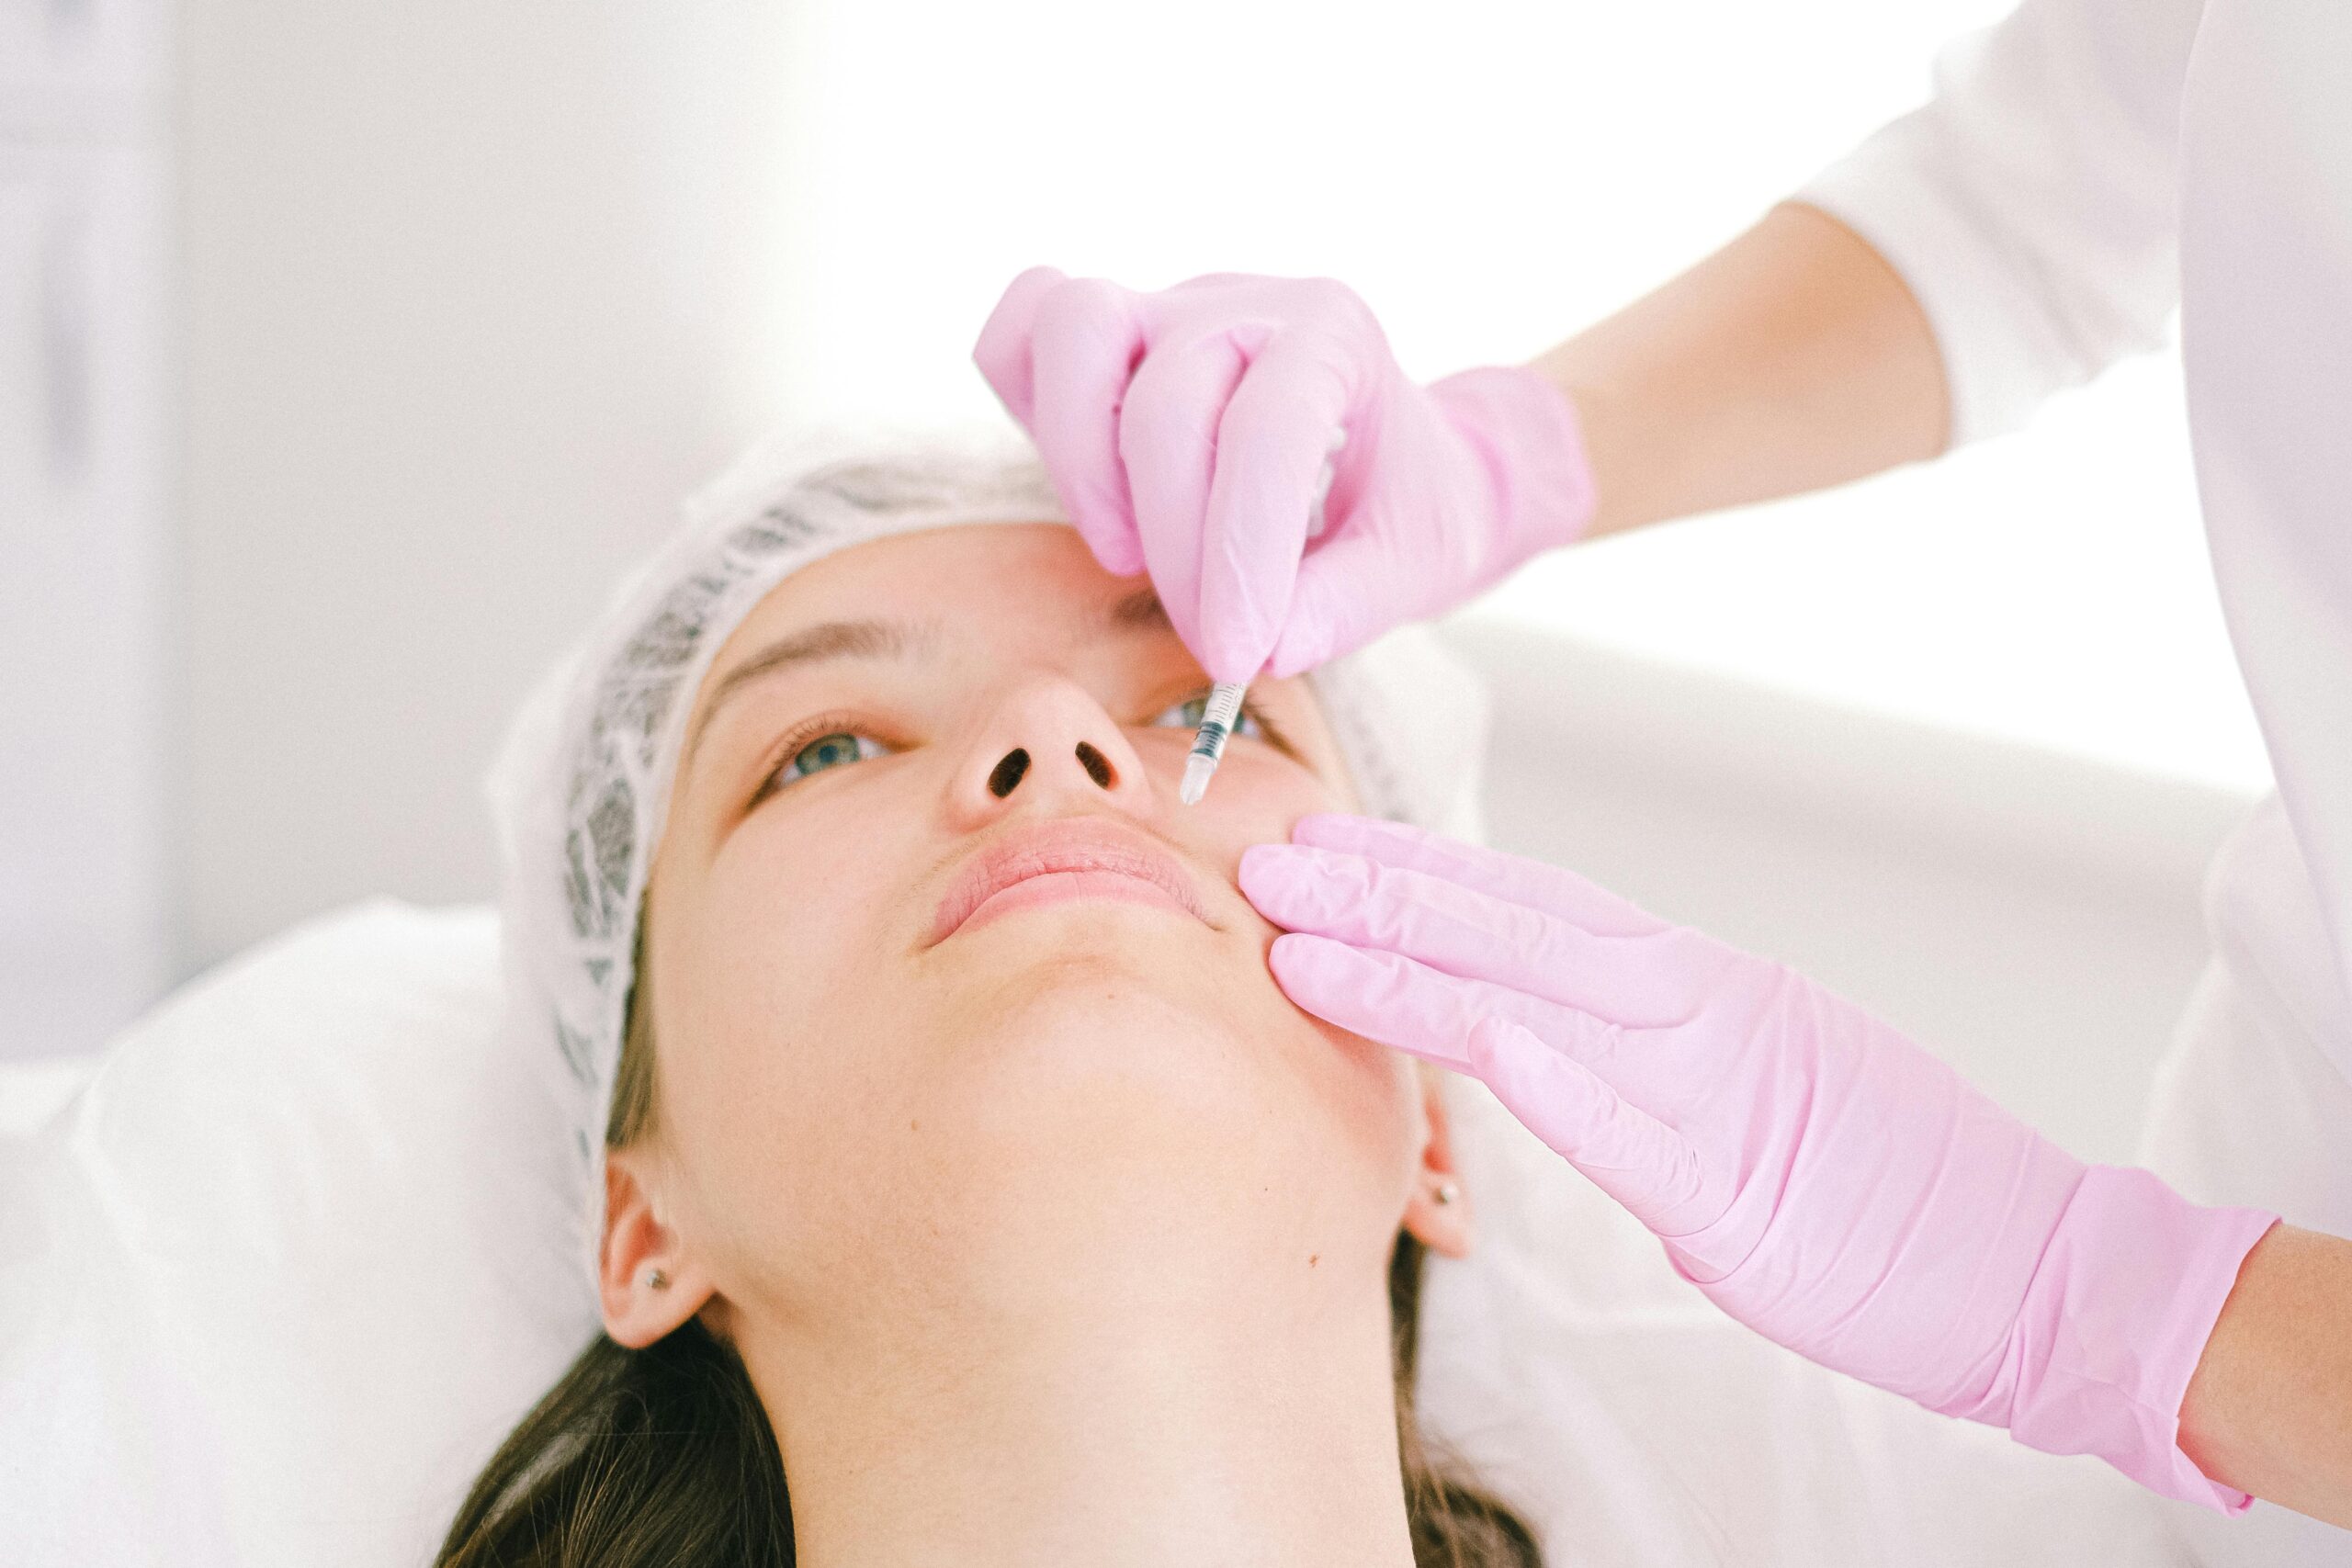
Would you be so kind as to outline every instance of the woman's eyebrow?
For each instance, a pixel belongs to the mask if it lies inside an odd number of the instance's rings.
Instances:
[[[927,628],[870,619],[822,623],[783,637],[741,660],[721,677],[687,741],[680,772],[690,765],[697,746],[724,704],[745,686],[786,668],[803,668],[818,662],[846,658],[873,659],[905,658],[928,649],[931,638]]]

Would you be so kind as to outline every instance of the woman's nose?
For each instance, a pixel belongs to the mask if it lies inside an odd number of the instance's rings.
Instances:
[[[978,818],[1001,814],[1012,807],[1043,802],[1050,806],[1111,802],[1136,810],[1148,806],[1151,790],[1141,761],[1118,724],[1081,687],[1059,680],[1034,682],[1005,698],[960,765],[953,787],[958,814]]]

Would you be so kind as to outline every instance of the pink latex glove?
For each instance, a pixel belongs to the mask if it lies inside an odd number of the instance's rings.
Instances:
[[[1659,1235],[1674,1267],[1732,1316],[1801,1354],[1951,1415],[2007,1427],[2019,1441],[2054,1453],[2095,1452],[2157,1492],[2237,1512],[2249,1499],[2206,1478],[2177,1446],[2179,1404],[2243,1258],[2277,1216],[2190,1204],[2144,1170],[2084,1165],[1987,1100],[1940,1061],[1851,1003],[1783,967],[1657,919],[1562,869],[1370,818],[1311,815],[1295,825],[1292,843],[1251,846],[1239,863],[1242,890],[1285,933],[1272,944],[1272,970],[1295,1003],[1342,1028],[1479,1077],[1529,1129]]]
[[[1335,281],[1212,275],[1149,294],[1038,266],[1015,277],[982,331],[973,358],[1008,410],[1028,430],[1074,523],[1104,569],[1119,576],[1148,571],[1178,635],[1216,682],[1292,674],[1353,649],[1399,623],[1439,614],[1490,585],[1534,553],[1577,538],[1592,514],[1592,486],[1573,405],[1536,372],[1513,368],[1473,369],[1419,388],[1397,367],[1377,321],[1355,294]],[[1306,532],[1327,457],[1332,469],[1321,535],[1310,546]]]

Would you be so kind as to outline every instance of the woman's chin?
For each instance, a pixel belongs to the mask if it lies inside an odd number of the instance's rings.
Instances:
[[[1258,943],[1212,928],[1187,913],[1130,901],[1069,899],[1009,911],[978,927],[963,928],[931,951],[981,1017],[999,1010],[1023,1011],[1040,1000],[1060,1002],[1097,996],[1107,1005],[1147,1008],[1171,1000],[1214,1010],[1224,994],[1272,983]]]

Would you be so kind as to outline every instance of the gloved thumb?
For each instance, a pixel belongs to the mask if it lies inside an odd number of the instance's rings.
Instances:
[[[1268,673],[1276,679],[1294,675],[1351,652],[1409,617],[1414,605],[1398,603],[1394,584],[1401,575],[1391,543],[1377,535],[1363,532],[1333,534],[1306,554],[1299,566],[1284,625],[1267,661]]]
[[[1465,1045],[1471,1069],[1525,1126],[1655,1233],[1668,1238],[1700,1228],[1712,1217],[1691,1212],[1702,1194],[1702,1172],[1697,1152],[1680,1134],[1627,1101],[1601,1077],[1520,1023],[1491,1014],[1472,1027]]]

